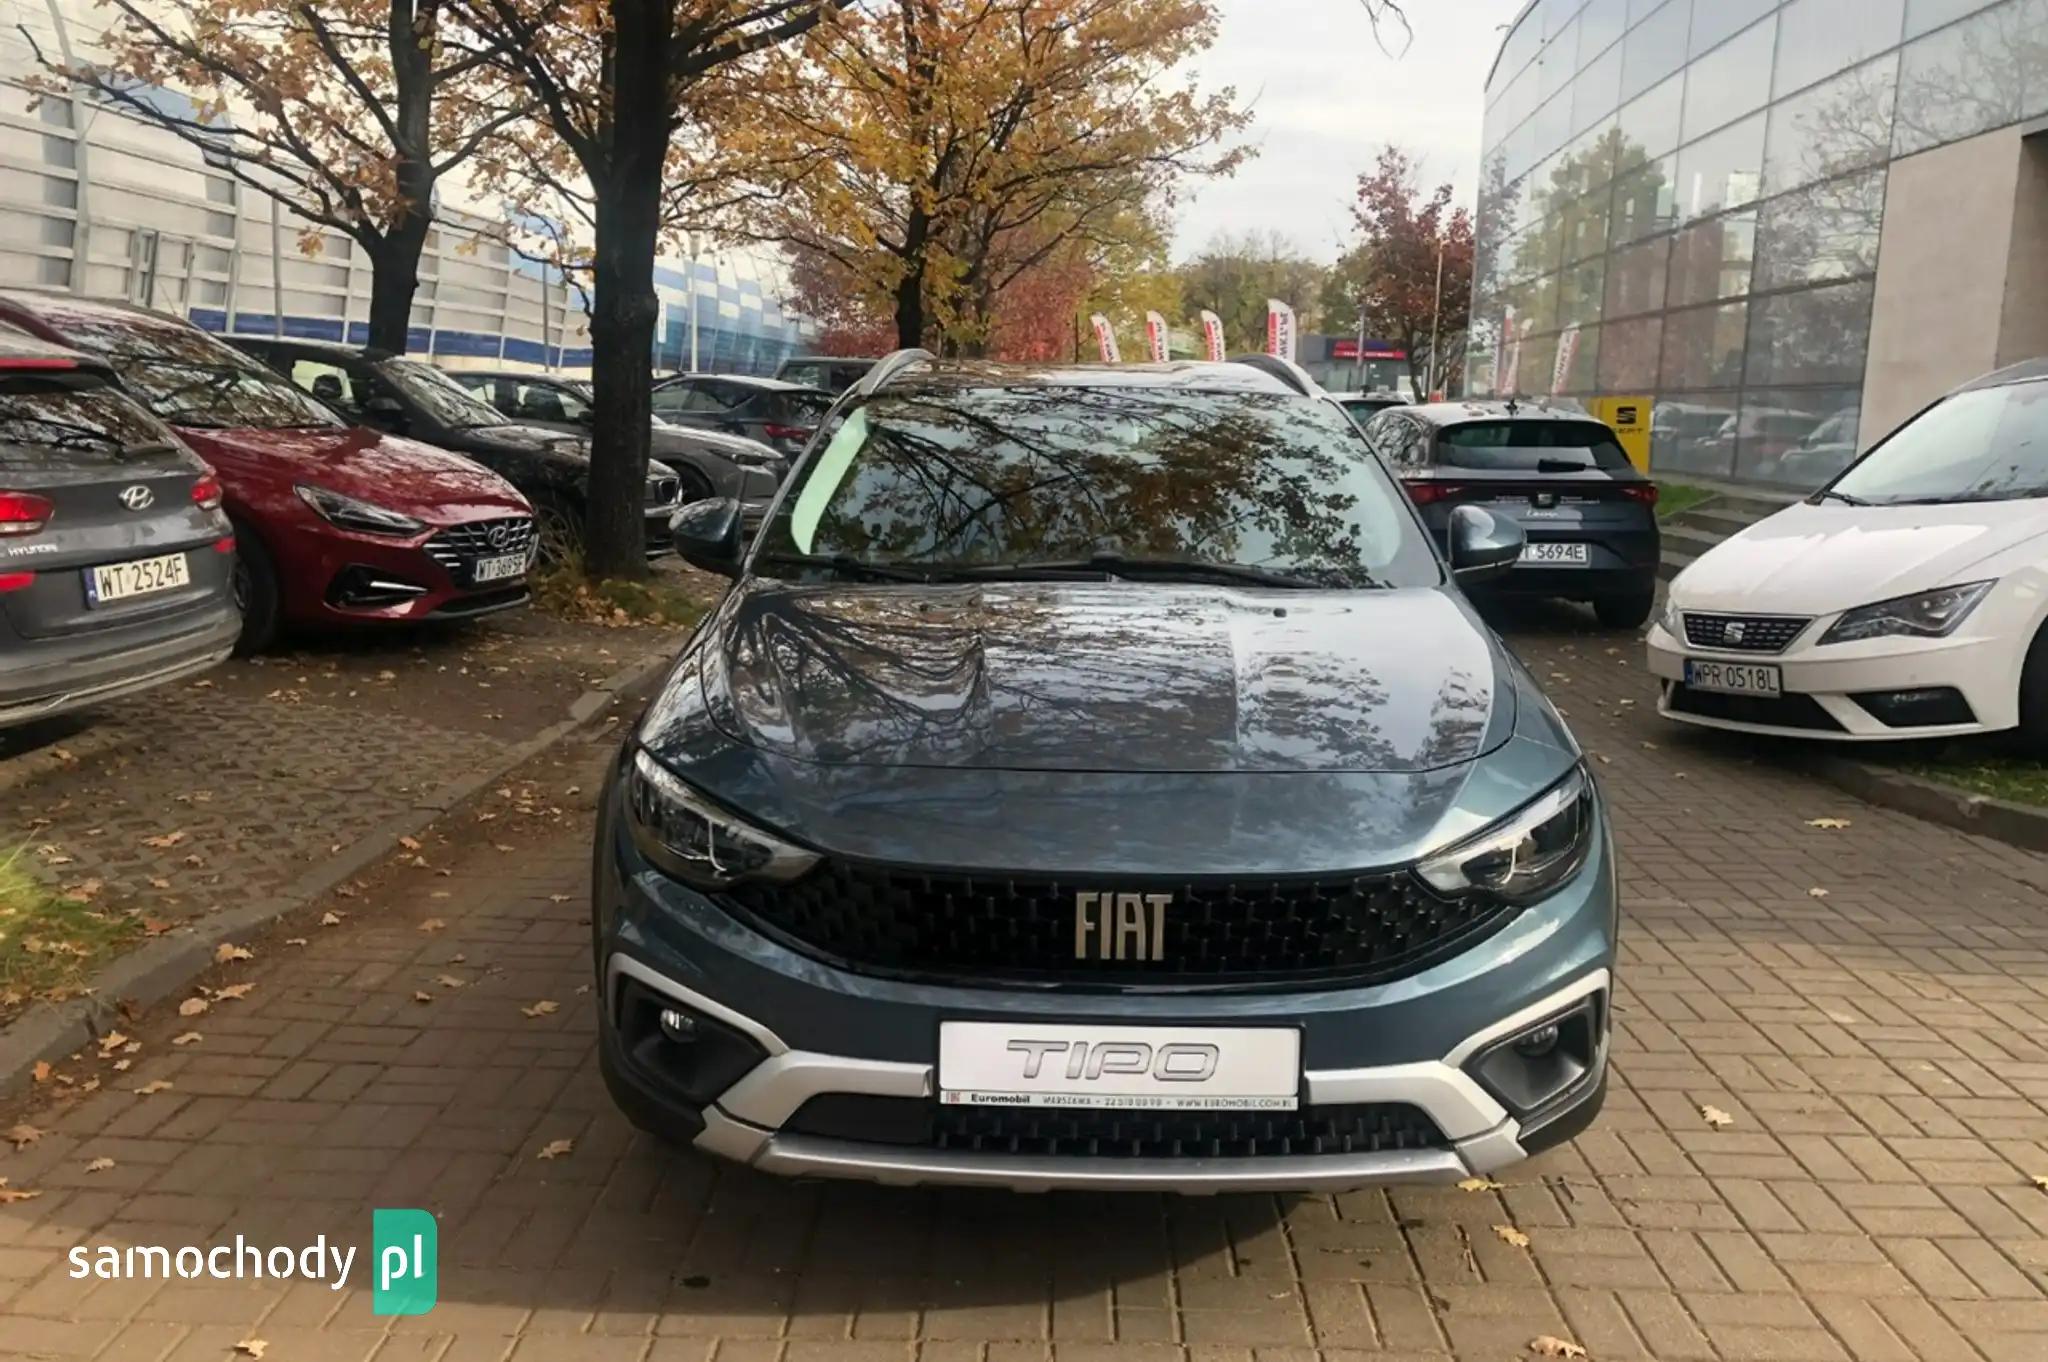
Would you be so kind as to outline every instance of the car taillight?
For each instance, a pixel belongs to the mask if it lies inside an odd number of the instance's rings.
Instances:
[[[771,439],[798,441],[808,440],[813,432],[811,428],[773,423],[764,423],[763,430],[764,435]]]
[[[1409,480],[1403,484],[1414,504],[1421,506],[1452,499],[1464,492],[1465,488],[1460,484],[1428,480]]]
[[[1624,484],[1620,489],[1621,495],[1628,500],[1647,506],[1656,506],[1659,496],[1659,488],[1653,483]]]
[[[37,574],[31,572],[9,572],[0,574],[0,594],[23,590],[33,585]]]
[[[213,547],[216,552],[224,554],[230,554],[234,552],[236,547],[236,542],[233,536],[227,536],[216,541]]]
[[[14,536],[40,533],[49,521],[53,508],[52,503],[46,498],[29,493],[0,491],[0,536]]]
[[[214,474],[208,473],[203,475],[193,483],[191,491],[193,503],[203,510],[214,510],[221,506],[223,498],[223,490],[220,481]]]

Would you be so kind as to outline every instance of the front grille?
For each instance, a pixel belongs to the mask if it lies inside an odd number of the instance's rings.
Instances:
[[[837,1139],[979,1154],[1095,1158],[1246,1158],[1358,1154],[1446,1148],[1450,1142],[1425,1112],[1406,1103],[1311,1106],[1295,1111],[1159,1111],[947,1106],[924,1099],[830,1094],[812,1097],[783,1126],[786,1132]]]
[[[647,506],[664,507],[674,504],[679,494],[680,482],[676,477],[649,479],[648,485]]]
[[[1515,910],[1482,894],[1443,900],[1404,873],[1278,879],[1170,881],[1030,878],[919,873],[829,859],[793,884],[746,883],[725,891],[722,901],[730,909],[799,948],[855,968],[908,977],[940,976],[1113,986],[1236,984],[1316,978],[1362,980],[1410,973],[1504,924]],[[1149,938],[1154,914],[1142,913],[1143,946],[1119,960],[1078,959],[1078,946],[1098,952],[1096,933],[1079,931],[1077,896],[1106,889],[1121,894],[1169,894],[1156,953]],[[1104,909],[1093,908],[1088,922],[1099,925]]]
[[[1786,694],[1779,697],[1741,696],[1695,690],[1680,683],[1673,683],[1669,700],[1670,707],[1677,712],[1728,721],[1823,732],[1842,732],[1842,726],[1829,712],[1808,694]]]
[[[1683,619],[1687,641],[1695,647],[1774,655],[1785,650],[1812,621],[1807,617],[1683,613]]]
[[[441,531],[426,542],[425,551],[446,570],[458,584],[470,584],[474,562],[480,559],[530,552],[534,541],[534,524],[531,517],[518,516],[471,522]]]

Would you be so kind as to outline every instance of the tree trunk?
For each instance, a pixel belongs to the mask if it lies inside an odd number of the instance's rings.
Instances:
[[[896,289],[895,315],[899,349],[923,346],[926,317],[924,288],[931,228],[930,217],[921,209],[913,209],[907,220],[902,254],[905,272]]]
[[[643,112],[612,122],[604,173],[591,175],[595,200],[591,328],[593,385],[592,452],[586,520],[585,571],[592,578],[646,576],[644,513],[651,424],[652,351],[660,304],[652,281],[660,228],[664,169],[671,131],[664,62],[670,47],[670,8],[656,0],[612,0],[616,48],[612,56],[612,107]]]
[[[431,218],[423,214],[409,213],[405,219],[367,248],[372,270],[367,345],[399,354],[407,352],[412,305],[418,288],[419,264]]]

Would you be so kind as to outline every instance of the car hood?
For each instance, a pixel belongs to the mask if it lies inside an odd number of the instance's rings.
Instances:
[[[1251,592],[1188,585],[1066,584],[814,586],[754,581],[734,591],[707,627],[701,678],[710,719],[732,740],[780,757],[825,766],[936,767],[1052,772],[1420,772],[1467,764],[1513,731],[1516,692],[1498,644],[1457,595],[1434,589],[1350,592]]]
[[[1833,502],[1793,505],[1727,539],[1687,567],[1674,583],[1671,595],[1680,608],[1821,615],[1952,583],[1978,563],[2045,533],[2040,499],[1944,505],[1854,507]]]
[[[181,436],[232,481],[241,470],[256,468],[272,475],[287,473],[294,482],[304,481],[431,521],[529,510],[527,500],[504,478],[468,459],[419,442],[358,427],[323,429],[180,429]]]

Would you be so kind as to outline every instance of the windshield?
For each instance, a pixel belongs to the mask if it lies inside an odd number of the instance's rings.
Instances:
[[[172,433],[140,407],[100,379],[78,376],[0,375],[0,470],[39,471],[59,464],[72,467],[114,465],[145,454],[161,454],[177,450]]]
[[[1599,423],[1548,419],[1527,421],[1508,420],[1476,422],[1446,428],[1439,437],[1439,464],[1446,467],[1538,471],[1545,463],[1580,462],[1600,469],[1617,471],[1631,467],[1627,457],[1611,430]]]
[[[779,562],[793,555],[872,568],[993,569],[1080,564],[1101,556],[1138,563],[1187,562],[1260,570],[1328,585],[1433,585],[1441,580],[1437,561],[1399,493],[1352,424],[1326,404],[1286,396],[1143,389],[1027,386],[887,395],[851,412],[784,499],[760,540],[762,555]]]
[[[503,426],[513,422],[441,370],[429,364],[415,360],[393,359],[377,364],[377,371],[407,399],[426,413],[432,421],[452,429]]]
[[[163,358],[145,358],[117,352],[109,357],[130,390],[139,395],[154,414],[173,425],[203,428],[329,428],[343,424],[329,409],[279,376],[244,359],[216,362]]]
[[[1875,504],[1927,503],[1937,501],[2017,499],[2048,496],[2048,381],[2031,381],[1961,393],[1943,400],[1900,428],[1841,476],[1828,490],[1841,496]]]

